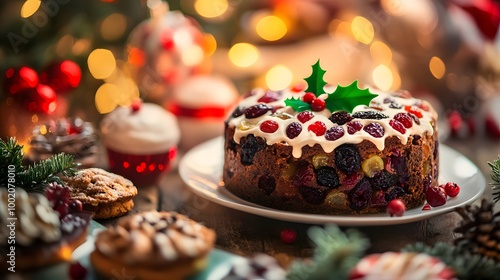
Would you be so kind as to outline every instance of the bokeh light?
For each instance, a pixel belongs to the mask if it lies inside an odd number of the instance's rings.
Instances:
[[[181,58],[183,62],[186,66],[194,66],[199,64],[203,61],[204,57],[204,53],[202,48],[200,46],[196,45],[192,45],[182,51]]]
[[[88,67],[90,72],[95,79],[104,79],[110,76],[116,68],[116,61],[114,56],[110,50],[104,49],[96,49],[89,54],[87,61]]]
[[[392,52],[390,48],[387,45],[380,41],[374,41],[370,46],[370,53],[373,60],[376,64],[390,65],[392,61]]]
[[[385,91],[390,90],[393,84],[393,75],[391,69],[390,70],[388,66],[382,64],[378,66],[373,70],[372,74],[372,78],[375,85],[381,90]]]
[[[239,67],[248,67],[254,65],[257,61],[260,55],[258,49],[254,46],[248,43],[237,43],[231,47],[228,54],[230,59],[233,64]]]
[[[126,30],[127,25],[127,21],[124,15],[119,13],[113,13],[105,18],[102,22],[100,26],[100,30],[102,37],[106,40],[111,41],[116,40],[122,37]]]
[[[195,11],[201,16],[207,18],[214,18],[218,17],[222,15],[228,10],[229,6],[227,0],[196,0],[194,4]]]
[[[256,31],[259,36],[263,39],[269,41],[275,41],[280,39],[286,35],[287,31],[287,27],[284,21],[280,18],[276,16],[270,15],[262,18],[257,22],[256,27]]]
[[[27,18],[31,16],[36,12],[37,12],[41,5],[41,0],[27,0],[23,5],[20,12],[22,18]]]
[[[446,72],[446,67],[444,63],[439,57],[433,56],[430,60],[429,64],[429,68],[431,73],[435,78],[440,79],[443,77]]]
[[[97,109],[99,113],[104,114],[108,113],[114,110],[118,105],[118,97],[120,93],[120,89],[116,86],[112,84],[106,83],[101,85],[97,91],[95,97],[95,104]]]
[[[204,51],[208,57],[209,56],[210,56],[215,53],[215,52],[217,48],[217,42],[215,38],[212,34],[208,33],[205,33],[203,36],[203,45]]]
[[[374,37],[374,30],[373,26],[370,21],[365,18],[360,16],[355,16],[351,23],[351,30],[353,35],[355,39],[364,44],[370,44]]]
[[[276,65],[269,70],[266,75],[266,83],[268,88],[272,90],[280,90],[285,88],[289,86],[291,83],[293,79],[293,74],[291,70],[287,67],[283,65]]]

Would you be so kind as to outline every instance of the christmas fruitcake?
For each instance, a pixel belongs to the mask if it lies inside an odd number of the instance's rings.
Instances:
[[[223,179],[225,188],[242,199],[265,206],[290,211],[324,214],[356,214],[384,212],[391,199],[399,198],[405,203],[407,209],[419,206],[425,201],[425,189],[437,185],[438,165],[437,113],[427,101],[414,98],[407,91],[385,92],[374,89],[359,89],[356,81],[350,85],[333,87],[333,92],[327,94],[329,86],[322,80],[322,70],[317,62],[313,67],[313,73],[307,80],[307,89],[297,87],[278,91],[255,89],[246,94],[226,122]]]

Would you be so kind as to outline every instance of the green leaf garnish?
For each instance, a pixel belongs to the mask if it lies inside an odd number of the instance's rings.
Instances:
[[[326,108],[330,110],[331,112],[343,110],[348,112],[352,112],[355,107],[359,105],[364,105],[369,106],[371,100],[377,96],[376,94],[372,94],[368,89],[358,89],[358,80],[356,80],[348,86],[344,87],[338,85],[336,89],[333,93],[329,94],[325,100],[326,104]]]
[[[326,71],[321,68],[320,64],[320,60],[318,58],[318,61],[313,65],[312,66],[312,74],[308,77],[304,79],[307,82],[308,86],[306,90],[304,91],[314,93],[316,97],[320,96],[321,94],[325,93],[324,87],[327,83],[325,82],[323,77],[326,72]]]
[[[296,98],[296,99],[292,97],[292,98],[287,99],[284,101],[286,106],[289,106],[293,108],[295,112],[300,112],[308,110],[311,110],[311,106],[310,104],[303,101],[299,98]]]

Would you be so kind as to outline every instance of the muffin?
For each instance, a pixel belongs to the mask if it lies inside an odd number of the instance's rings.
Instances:
[[[37,162],[48,158],[55,154],[64,153],[69,154],[74,156],[75,162],[80,163],[82,167],[89,167],[94,166],[96,162],[98,149],[97,145],[98,141],[98,136],[94,127],[90,122],[85,122],[79,118],[62,118],[55,120],[51,120],[42,125],[36,126],[33,130],[30,139],[30,148],[28,154],[28,160],[32,162]]]
[[[281,267],[276,259],[266,254],[262,253],[257,253],[249,259],[245,258],[239,258],[234,260],[229,271],[225,276],[220,279],[225,280],[242,280],[251,279],[274,280],[286,280],[286,271]]]
[[[106,148],[108,153],[109,165],[111,172],[119,174],[129,179],[138,186],[148,186],[156,183],[162,173],[170,169],[172,163],[176,156],[180,133],[175,116],[168,112],[158,105],[150,103],[135,103],[130,107],[119,107],[107,115],[101,123],[101,129],[103,137],[103,143]]]
[[[215,236],[214,231],[180,214],[173,212],[164,212],[150,211],[137,214],[120,219],[117,225],[110,227],[96,236],[95,249],[90,256],[91,264],[100,276],[108,278],[113,277],[113,271],[121,271],[125,266],[128,275],[134,276],[138,279],[167,279],[171,280],[182,279],[201,270],[206,266],[208,254],[213,247]]]
[[[72,251],[86,240],[87,233],[90,220],[90,213],[83,212],[71,205],[79,205],[70,200],[65,186],[55,185],[49,188],[52,195],[49,199],[40,194],[28,194],[24,189],[18,188],[13,192],[5,188],[0,188],[0,204],[8,207],[0,207],[0,219],[3,225],[0,229],[0,250],[7,253],[0,255],[0,270],[5,271],[14,265],[16,272],[30,272],[62,262],[70,261]],[[15,194],[15,206],[11,208],[12,200],[12,194]]]
[[[181,133],[180,149],[187,150],[205,141],[215,137],[223,135],[224,127],[224,121],[230,111],[237,101],[238,94],[234,85],[224,78],[216,76],[208,76],[200,75],[189,78],[185,83],[178,86],[174,92],[173,98],[167,109],[177,117]]]
[[[70,189],[70,198],[80,200],[85,211],[89,211],[94,212],[93,219],[107,219],[124,215],[132,209],[134,205],[133,199],[137,194],[137,189],[131,181],[119,175],[111,173],[99,168],[91,168],[80,170],[74,177],[63,178]]]

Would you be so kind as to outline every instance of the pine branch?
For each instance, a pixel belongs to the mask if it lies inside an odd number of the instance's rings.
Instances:
[[[491,174],[491,178],[493,181],[491,184],[493,192],[493,200],[496,204],[500,199],[500,154],[497,159],[492,162],[487,162],[490,167],[492,172]]]
[[[23,152],[23,146],[18,144],[15,138],[9,138],[8,142],[1,139],[0,140],[0,186],[6,186],[8,182],[7,183],[8,177],[8,167],[13,165],[15,170],[20,170],[24,167],[22,166]]]
[[[400,251],[405,252],[411,252],[424,253],[436,257],[440,259],[454,270],[458,279],[465,280],[500,279],[500,263],[496,263],[491,259],[478,255],[471,254],[462,247],[458,246],[456,247],[440,242],[431,247],[422,243],[416,243],[405,247]]]

